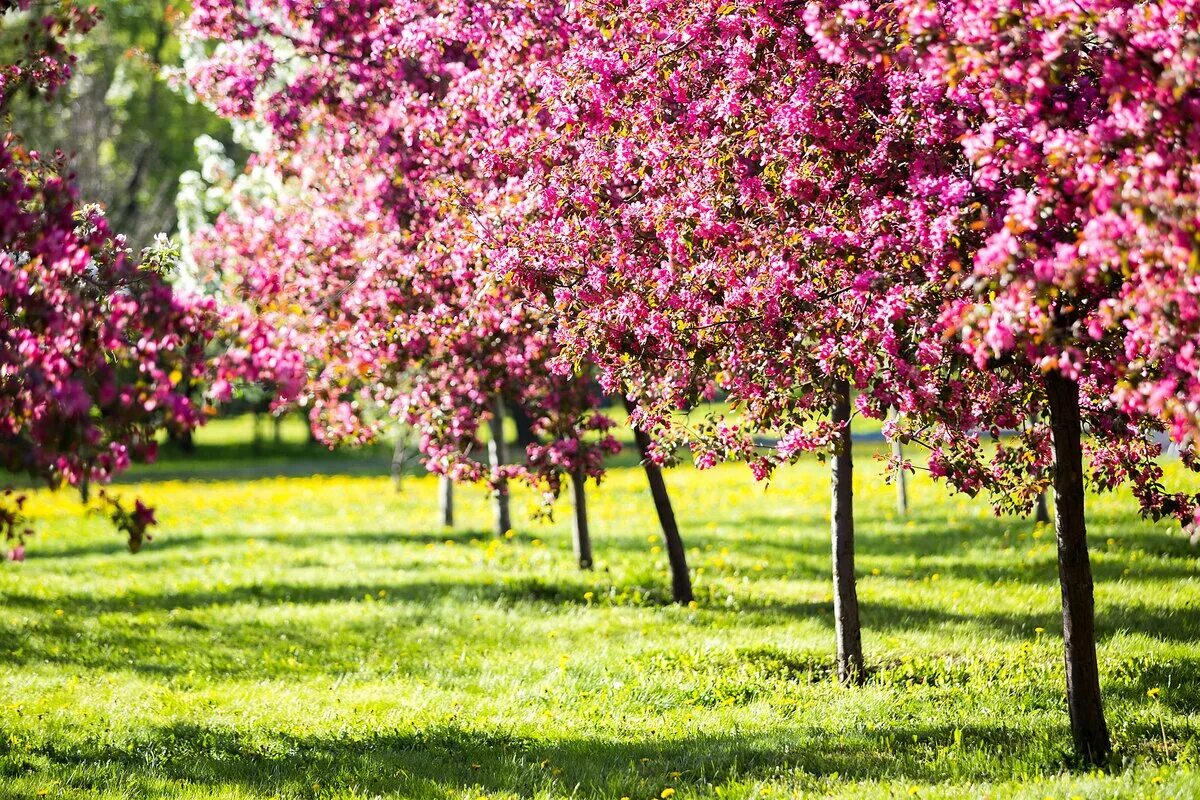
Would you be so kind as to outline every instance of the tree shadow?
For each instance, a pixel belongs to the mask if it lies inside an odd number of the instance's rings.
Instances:
[[[1026,641],[1035,637],[1039,628],[1051,636],[1061,634],[1061,615],[1057,608],[1041,613],[973,609],[965,612],[886,600],[859,600],[864,631],[894,633],[920,631],[981,630],[994,638],[1011,641]],[[1099,642],[1123,633],[1138,634],[1164,642],[1193,643],[1200,640],[1200,614],[1164,614],[1162,610],[1131,603],[1102,602],[1097,605],[1096,629]],[[758,595],[738,600],[740,619],[751,625],[776,625],[789,618],[812,618],[832,629],[833,619],[832,601],[778,601]]]
[[[406,603],[435,604],[453,601],[474,605],[507,602],[513,604],[586,605],[582,592],[533,577],[518,577],[507,580],[433,580],[361,582],[322,584],[280,581],[268,583],[234,585],[210,589],[154,592],[133,592],[121,595],[98,596],[91,594],[45,596],[32,592],[8,591],[5,596],[5,605],[51,615],[55,609],[69,609],[73,616],[93,617],[106,614],[137,614],[149,611],[192,611],[248,604],[261,606],[290,605],[318,605],[361,602],[365,596],[385,598],[389,604]]]
[[[586,800],[624,796],[658,796],[666,787],[704,797],[720,784],[768,780],[789,772],[814,780],[836,776],[839,780],[980,781],[1002,776],[1006,764],[1027,754],[1032,746],[1014,730],[999,725],[943,726],[878,725],[831,735],[827,728],[800,726],[767,734],[673,736],[633,741],[602,736],[545,739],[494,730],[442,726],[418,730],[305,736],[178,723],[149,730],[130,746],[48,742],[37,755],[53,764],[67,785],[101,779],[128,790],[166,780],[203,788],[308,796],[315,786],[353,786],[360,794],[459,798],[469,792],[577,797]],[[991,758],[974,760],[971,773],[951,775],[947,766],[928,756],[932,745],[945,745],[957,736],[988,749]],[[1047,771],[1062,769],[1060,762],[1046,764]]]
[[[419,545],[452,543],[466,545],[474,541],[485,542],[496,537],[491,532],[473,528],[457,528],[431,532],[371,531],[290,532],[257,533],[252,536],[259,544],[296,549],[325,546],[333,542],[379,545],[404,544]],[[61,560],[68,563],[81,557],[130,555],[132,566],[136,567],[140,561],[153,562],[157,556],[181,550],[190,551],[200,546],[227,547],[233,532],[215,531],[206,535],[173,533],[155,536],[137,555],[129,554],[123,541],[117,533],[109,540],[90,543],[31,549],[26,555],[26,560],[32,562]]]
[[[186,674],[194,665],[157,654],[203,649],[210,668],[220,674],[253,677],[263,669],[245,654],[252,651],[283,661],[298,654],[296,668],[309,673],[340,674],[349,667],[322,659],[332,642],[348,639],[362,643],[363,655],[387,651],[387,640],[435,618],[434,630],[466,636],[472,608],[536,610],[540,614],[608,614],[613,606],[626,606],[648,614],[675,607],[674,613],[734,618],[739,625],[770,628],[799,619],[810,620],[833,631],[830,601],[775,602],[757,595],[739,598],[737,607],[728,607],[719,596],[698,592],[700,608],[694,611],[673,606],[666,586],[613,585],[607,593],[581,575],[577,583],[517,575],[512,577],[321,584],[282,581],[176,592],[167,591],[109,595],[42,596],[34,590],[6,592],[8,610],[31,612],[43,621],[34,637],[14,618],[0,619],[0,647],[10,665],[56,663],[92,669],[125,670],[168,676]],[[863,626],[869,634],[899,634],[925,631],[988,638],[1013,645],[1035,639],[1041,627],[1050,638],[1060,635],[1061,621],[1056,609],[1042,613],[987,610],[960,611],[885,600],[867,600],[862,603]],[[1097,631],[1101,643],[1121,633],[1134,633],[1165,642],[1188,643],[1200,640],[1200,617],[1190,614],[1156,614],[1137,604],[1105,603],[1098,608]],[[228,614],[235,605],[265,610],[338,605],[362,610],[337,611],[337,623],[315,626],[288,613]],[[824,679],[828,674],[807,663],[786,669]],[[1177,672],[1166,671],[1148,679],[1168,685],[1181,679]],[[160,614],[152,629],[133,623],[148,611]],[[398,671],[419,670],[423,662],[416,658],[393,664]],[[1171,702],[1192,702],[1192,695],[1174,691]],[[1152,673],[1151,664],[1140,665],[1136,677]]]

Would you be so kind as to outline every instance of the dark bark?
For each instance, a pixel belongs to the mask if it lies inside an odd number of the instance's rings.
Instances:
[[[694,598],[685,550],[677,525],[661,468],[649,458],[651,439],[647,433],[635,427],[634,432],[643,467],[647,477],[656,511],[659,519],[672,577],[672,593],[674,601],[680,604],[690,603]],[[627,398],[626,407],[631,414],[635,407]]]
[[[273,440],[275,445],[279,446],[283,444],[283,431],[282,433],[284,418],[282,415],[273,415]]]
[[[189,429],[180,430],[168,429],[168,441],[178,448],[181,453],[188,455],[194,454],[195,450],[193,431]]]
[[[533,422],[521,406],[517,404],[512,404],[509,410],[516,429],[517,439],[518,444],[523,448],[527,448],[531,445],[538,444],[538,440],[533,430]]]
[[[439,479],[438,499],[439,501],[439,512],[442,525],[447,528],[452,528],[454,524],[454,485],[452,480],[443,474]]]
[[[191,455],[195,453],[195,444],[192,428],[177,429],[172,427],[167,430],[168,441],[176,447],[182,454]],[[185,395],[192,398],[193,386],[190,378],[184,378],[180,383],[179,387]]]
[[[1102,706],[1095,639],[1094,589],[1086,538],[1082,449],[1081,444],[1082,427],[1079,403],[1079,388],[1076,382],[1054,370],[1044,375],[1055,453],[1055,516],[1061,596],[1068,705],[1075,750],[1089,764],[1100,765],[1106,762],[1112,751]]]
[[[907,480],[907,472],[901,468],[896,475],[896,492],[897,512],[900,517],[907,517],[908,511]],[[903,457],[903,446],[898,439],[892,442],[893,456],[898,461],[902,461]]]
[[[491,439],[489,443],[489,462],[493,469],[497,469],[507,463],[506,445],[504,433],[505,403],[498,395],[493,402],[493,413],[490,421]],[[494,528],[497,536],[502,536],[512,528],[510,509],[509,489],[506,478],[499,477],[493,488]]]
[[[576,470],[573,474],[571,480],[574,504],[573,513],[573,547],[580,569],[589,570],[593,568],[593,559],[588,522],[585,485],[586,476],[582,470]]]
[[[1042,490],[1037,497],[1035,511],[1035,522],[1042,524],[1049,524],[1051,520],[1048,507],[1046,492]]]
[[[831,527],[834,611],[838,677],[843,684],[861,684],[865,678],[861,636],[861,628],[856,587],[855,565],[852,472],[852,439],[849,427],[850,411],[850,389],[847,381],[839,380],[834,385],[834,398],[831,411],[832,422],[844,425],[831,464]]]

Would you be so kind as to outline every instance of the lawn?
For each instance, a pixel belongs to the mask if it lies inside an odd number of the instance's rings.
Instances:
[[[511,538],[492,539],[484,491],[459,490],[458,530],[438,528],[434,478],[408,477],[398,493],[385,475],[308,476],[179,482],[179,460],[116,490],[156,504],[162,524],[153,543],[134,557],[108,527],[65,495],[35,494],[31,510],[40,521],[25,563],[0,566],[0,797],[329,798],[592,798],[955,797],[1197,797],[1200,791],[1200,561],[1185,537],[1137,518],[1127,495],[1092,498],[1089,508],[1099,615],[1102,674],[1116,753],[1110,772],[1077,772],[1069,759],[1053,534],[1026,520],[994,517],[982,501],[950,497],[921,479],[913,482],[911,519],[895,518],[892,487],[882,485],[864,447],[857,474],[860,593],[871,678],[864,689],[842,689],[833,678],[826,472],[815,461],[786,469],[766,488],[737,466],[667,474],[697,583],[696,607],[673,607],[645,479],[635,467],[619,467],[590,497],[598,571],[582,574],[572,564],[565,506],[553,524],[526,522]],[[532,496],[516,493],[517,519]]]

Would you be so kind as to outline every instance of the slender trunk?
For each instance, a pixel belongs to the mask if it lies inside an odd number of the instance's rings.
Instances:
[[[831,526],[835,633],[837,645],[837,672],[842,684],[861,684],[865,678],[855,572],[852,467],[852,439],[849,427],[850,413],[850,390],[848,382],[839,379],[834,386],[834,399],[831,411],[832,422],[843,426],[832,461],[831,472]]]
[[[443,527],[452,528],[454,525],[454,486],[453,481],[448,477],[442,474],[439,478],[438,500],[439,502],[439,512]]]
[[[643,467],[649,483],[656,511],[659,519],[672,577],[672,592],[674,601],[680,604],[690,603],[694,598],[684,545],[680,536],[661,468],[650,459],[649,454],[651,443],[649,435],[643,431],[635,428],[634,432]],[[631,414],[634,409],[633,403],[626,398],[626,408]]]
[[[489,461],[493,470],[497,470],[507,462],[504,431],[505,406],[502,398],[498,396],[494,400],[492,417],[490,421],[491,437],[489,444]],[[494,518],[494,528],[497,536],[502,536],[512,528],[510,511],[509,490],[506,478],[498,477],[493,488]]]
[[[181,453],[189,455],[195,453],[195,447],[193,434],[191,429],[176,430],[168,429],[168,441],[178,448]]]
[[[194,454],[195,447],[192,427],[180,428],[168,427],[167,432],[168,442],[177,447],[180,452],[186,455]],[[179,382],[178,388],[185,397],[192,398],[193,387],[191,379],[186,377]]]
[[[1111,747],[1101,699],[1095,636],[1094,590],[1086,538],[1079,388],[1076,382],[1054,370],[1044,375],[1055,453],[1055,512],[1062,608],[1067,694],[1074,745],[1078,755],[1090,764],[1102,765],[1110,755]]]
[[[1046,492],[1042,490],[1039,494],[1036,501],[1035,516],[1035,522],[1042,524],[1049,524],[1051,520],[1048,508]]]
[[[282,431],[284,419],[281,415],[275,415],[272,417],[273,423],[273,434],[274,444],[277,446],[282,445],[283,441],[283,436]]]
[[[538,439],[533,430],[533,421],[520,405],[515,404],[509,410],[516,429],[517,441],[522,448],[526,448],[530,446],[538,443]]]
[[[900,517],[906,517],[908,513],[907,480],[907,473],[903,468],[897,471],[896,482],[896,492],[897,512]],[[892,447],[894,459],[900,463],[903,459],[903,446],[898,439],[892,442]]]
[[[573,547],[580,569],[589,570],[593,568],[593,558],[588,525],[585,484],[586,476],[582,469],[577,469],[573,474],[571,480],[574,504]]]

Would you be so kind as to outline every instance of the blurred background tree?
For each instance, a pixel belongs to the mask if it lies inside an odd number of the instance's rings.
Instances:
[[[72,79],[51,105],[25,97],[16,98],[8,110],[13,128],[28,144],[42,150],[62,149],[76,174],[82,200],[103,204],[113,230],[126,235],[135,253],[150,243],[158,232],[173,234],[177,229],[176,200],[181,175],[200,166],[194,141],[202,135],[231,148],[233,139],[228,123],[170,86],[164,71],[182,60],[176,26],[189,12],[187,5],[157,0],[100,0],[97,5],[104,17],[94,31],[71,46],[79,58]]]

